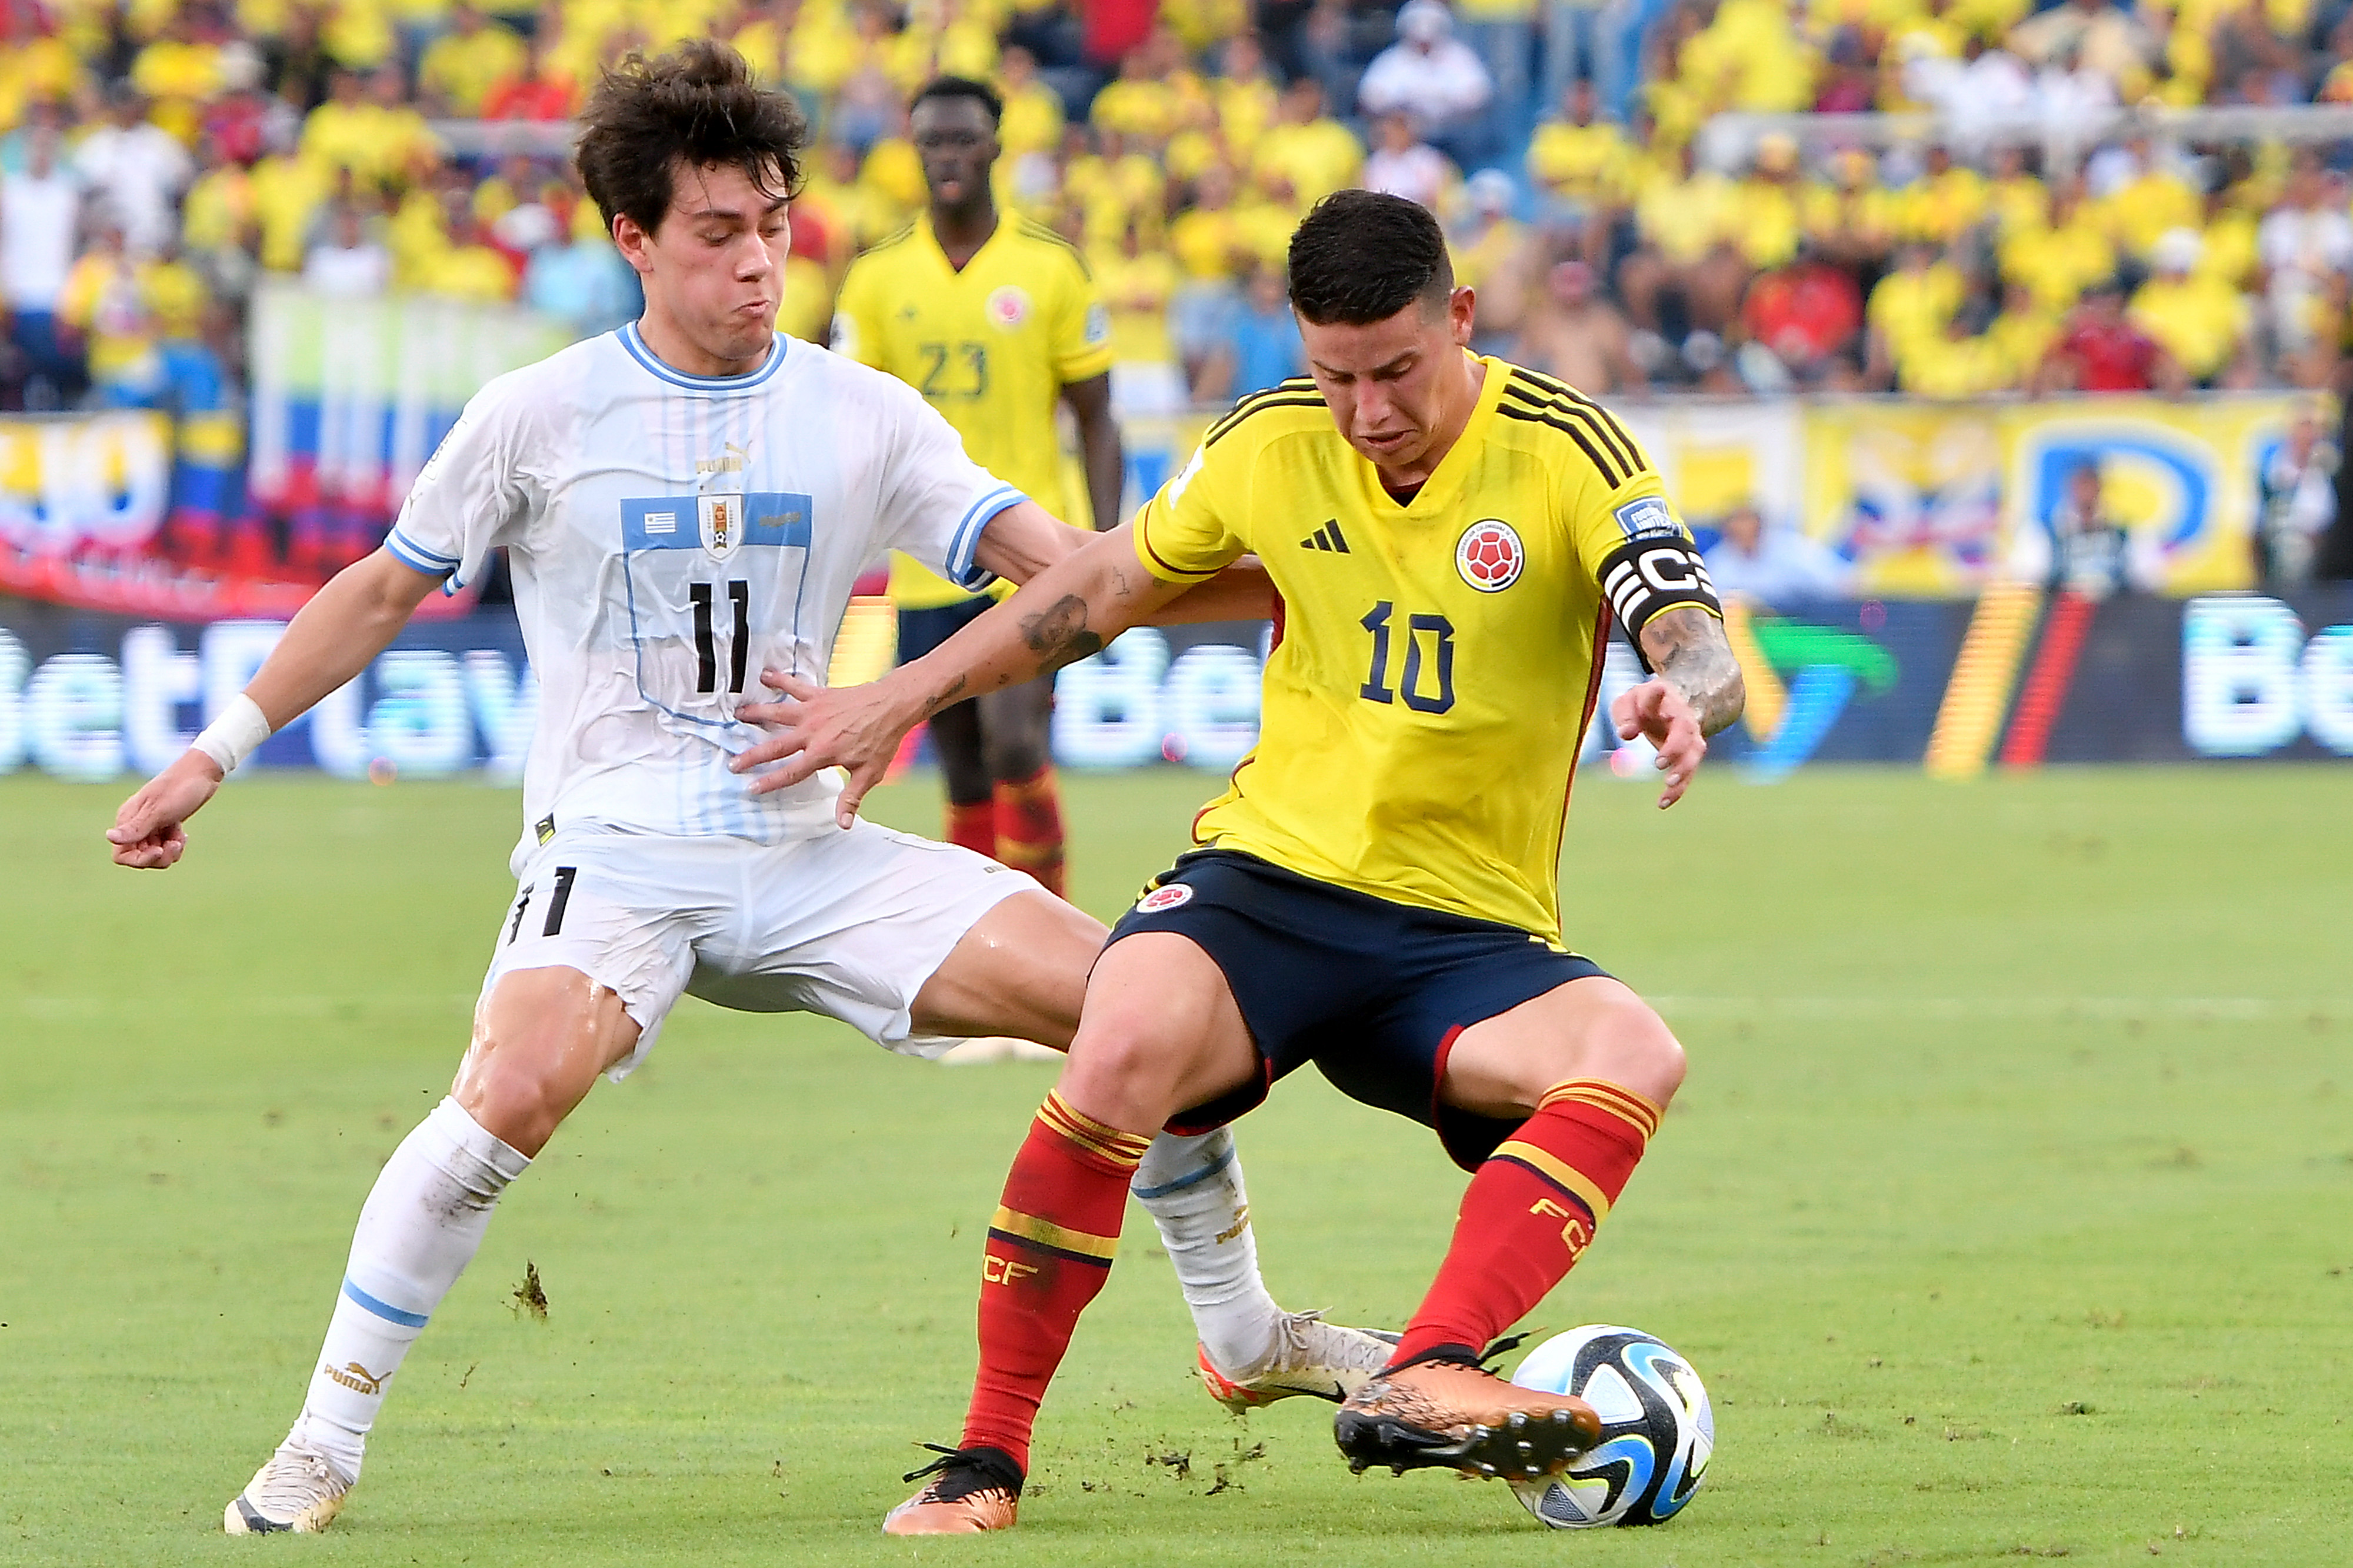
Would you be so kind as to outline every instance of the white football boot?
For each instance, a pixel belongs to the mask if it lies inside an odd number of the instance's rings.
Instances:
[[[226,1506],[223,1529],[230,1535],[277,1532],[322,1533],[342,1510],[351,1486],[322,1456],[289,1439],[258,1472],[245,1489]]]
[[[1279,1320],[1272,1355],[1261,1365],[1229,1375],[1214,1365],[1205,1346],[1197,1345],[1198,1373],[1212,1397],[1237,1415],[1293,1396],[1306,1395],[1335,1403],[1343,1402],[1379,1373],[1394,1354],[1398,1335],[1325,1322],[1320,1311],[1284,1312]]]

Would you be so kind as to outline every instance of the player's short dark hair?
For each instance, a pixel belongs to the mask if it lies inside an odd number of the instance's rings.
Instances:
[[[761,89],[743,56],[723,44],[698,38],[650,59],[635,51],[604,71],[583,113],[575,156],[585,185],[609,226],[624,213],[649,234],[659,227],[671,205],[675,167],[734,166],[765,195],[787,199],[799,191],[807,121],[790,94]]]
[[[988,84],[973,79],[948,75],[935,78],[922,88],[910,101],[910,111],[927,101],[966,99],[978,102],[988,113],[993,125],[1001,125],[1005,105],[1001,95]]]
[[[1333,194],[1317,202],[1294,230],[1288,250],[1289,296],[1296,313],[1310,323],[1362,325],[1386,320],[1418,300],[1431,311],[1441,310],[1453,290],[1454,279],[1444,237],[1434,216],[1418,203],[1397,196],[1356,188]]]

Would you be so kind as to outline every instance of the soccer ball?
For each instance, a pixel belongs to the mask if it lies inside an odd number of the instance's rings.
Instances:
[[[1704,1481],[1715,1440],[1712,1410],[1699,1376],[1683,1357],[1652,1335],[1624,1326],[1589,1325],[1556,1335],[1528,1355],[1512,1377],[1519,1386],[1582,1397],[1593,1405],[1602,1421],[1602,1441],[1559,1476],[1539,1481],[1514,1481],[1512,1489],[1530,1513],[1549,1528],[1572,1529],[1662,1523],[1682,1510]]]

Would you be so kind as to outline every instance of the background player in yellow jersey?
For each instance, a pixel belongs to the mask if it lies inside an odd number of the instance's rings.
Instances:
[[[837,307],[833,348],[913,384],[959,432],[973,460],[1059,513],[1068,510],[1055,407],[1066,403],[1076,418],[1094,528],[1116,525],[1124,476],[1119,431],[1110,408],[1110,321],[1083,259],[1070,243],[1041,225],[997,210],[990,186],[1003,100],[986,84],[951,76],[932,81],[912,101],[912,135],[930,193],[927,213],[860,258],[847,274]],[[1049,742],[1052,686],[1049,678],[949,707],[930,720],[948,795],[946,837],[1028,872],[1057,894],[1064,890],[1063,837]],[[900,555],[891,574],[902,662],[928,653],[990,605]]]
[[[1623,626],[1654,675],[1612,706],[1619,733],[1656,742],[1668,806],[1687,789],[1711,734],[1738,716],[1744,690],[1703,565],[1655,475],[1616,419],[1564,384],[1468,352],[1474,300],[1453,279],[1437,223],[1412,202],[1356,190],[1320,202],[1292,238],[1290,291],[1314,374],[1241,403],[1129,529],[1091,542],[933,654],[872,686],[834,692],[772,673],[793,700],[754,714],[785,729],[738,765],[799,753],[764,780],[780,785],[834,762],[852,767],[846,813],[886,765],[901,734],[941,703],[1082,658],[1188,585],[1253,552],[1271,574],[1288,615],[1265,675],[1262,740],[1196,826],[1198,843],[1120,921],[1092,973],[1070,1063],[1018,1153],[987,1237],[980,1312],[981,1364],[962,1443],[884,1528],[902,1534],[1011,1526],[1037,1407],[1082,1309],[1102,1286],[1120,1226],[1125,1170],[1158,1128],[1219,1125],[1258,1103],[1273,1079],[1310,1060],[1345,1092],[1429,1123],[1472,1177],[1445,1262],[1386,1371],[1342,1405],[1335,1432],[1351,1463],[1523,1476],[1557,1469],[1598,1437],[1599,1419],[1582,1401],[1516,1388],[1479,1366],[1487,1346],[1564,1277],[1617,1200],[1684,1072],[1681,1046],[1635,993],[1561,945],[1556,864],[1567,794],[1612,624]]]

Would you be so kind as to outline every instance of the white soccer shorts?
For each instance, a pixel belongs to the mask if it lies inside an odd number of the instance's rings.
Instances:
[[[497,937],[482,995],[507,972],[570,966],[614,991],[641,1031],[636,1049],[610,1071],[617,1082],[642,1061],[682,992],[737,1011],[819,1013],[849,1024],[889,1049],[934,1057],[958,1042],[911,1032],[913,1000],[968,930],[1006,897],[1040,889],[1032,879],[962,847],[929,841],[860,820],[852,828],[770,847],[725,837],[679,837],[561,830],[530,857]]]

